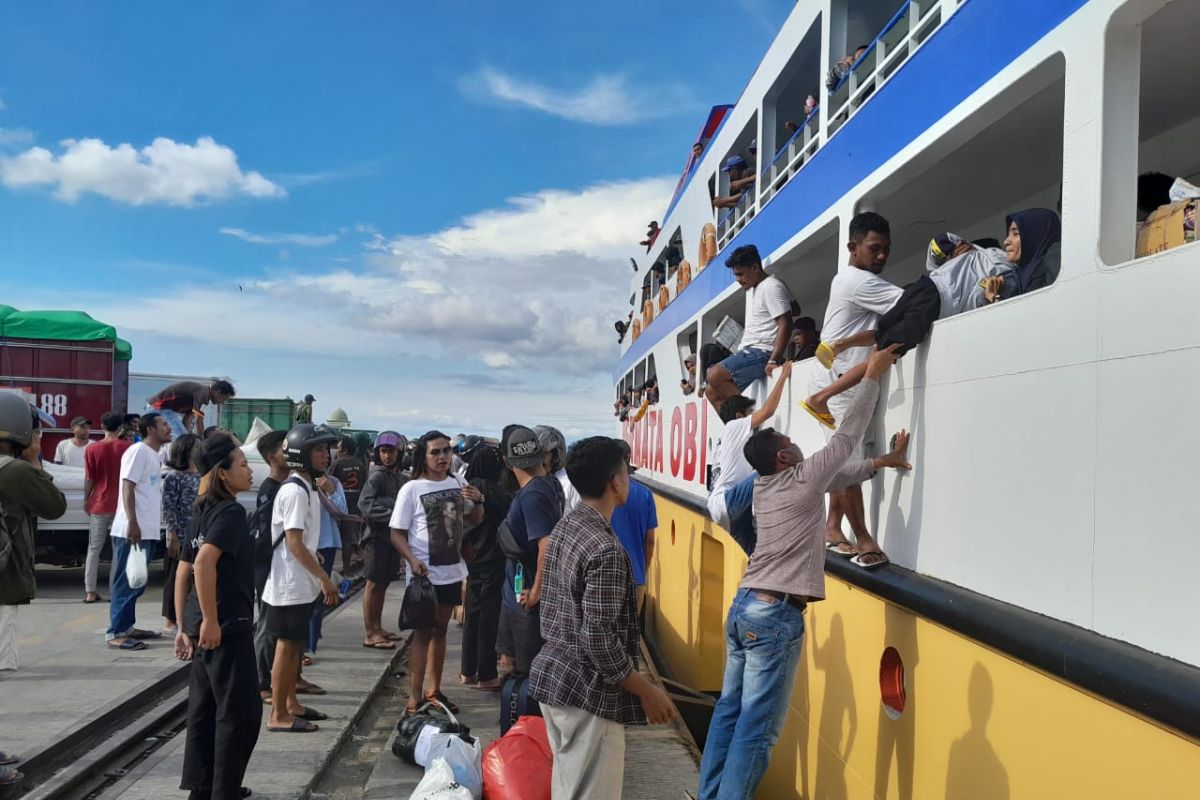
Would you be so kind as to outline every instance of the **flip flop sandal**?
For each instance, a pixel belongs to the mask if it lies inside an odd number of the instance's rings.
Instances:
[[[13,769],[7,769],[3,770],[0,770],[0,786],[15,784],[23,780],[25,776],[20,771]]]
[[[851,559],[851,563],[866,570],[872,570],[886,565],[891,562],[883,552],[870,552],[868,553],[860,554]],[[866,561],[868,558],[873,560]]]
[[[406,638],[402,635],[397,633],[385,632],[384,637],[389,641],[400,641]]]
[[[136,640],[128,637],[125,641],[117,644],[108,641],[107,646],[111,648],[129,651],[137,651],[149,649],[145,642]]]
[[[17,756],[0,752],[0,766],[5,766],[19,763],[21,759]]]
[[[94,599],[87,599],[85,598],[81,601],[85,604],[92,604],[105,601],[103,597],[98,596]]]
[[[832,348],[826,342],[820,342],[816,348],[815,357],[821,365],[827,369],[832,369],[833,362],[836,356]]]
[[[502,682],[497,678],[494,683],[487,681],[482,681],[470,687],[473,689],[481,691],[497,691],[502,687]]]
[[[310,683],[309,683],[296,687],[296,694],[324,695],[328,692],[318,685]]]
[[[244,787],[240,787],[240,797],[245,798],[250,797],[253,793],[249,787],[242,786]]]
[[[447,698],[441,691],[425,695],[425,701],[433,700],[443,705],[451,713],[456,715],[459,711],[459,707]]]
[[[826,542],[826,550],[836,555],[848,558],[852,558],[858,554],[854,546],[847,541],[840,542]],[[849,548],[848,550],[842,548]]]
[[[458,681],[460,685],[469,686],[476,686],[479,682],[477,677],[472,677],[459,674]]]
[[[319,726],[296,716],[290,726],[283,728],[267,726],[266,729],[269,732],[285,732],[308,733],[319,731]]]
[[[820,424],[831,430],[836,430],[836,422],[834,416],[830,413],[819,412],[812,408],[805,399],[805,401],[800,401],[799,405]]]
[[[326,714],[308,707],[303,707],[302,713],[296,716],[301,719],[312,722],[326,720],[330,717]]]
[[[314,660],[309,656],[306,655],[302,657],[301,662],[302,666],[307,667],[312,666]]]
[[[364,642],[362,646],[365,648],[385,650],[393,650],[396,646],[393,641],[383,640],[385,641],[368,642]]]

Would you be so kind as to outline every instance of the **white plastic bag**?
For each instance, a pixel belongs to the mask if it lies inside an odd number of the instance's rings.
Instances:
[[[136,590],[145,587],[148,581],[148,565],[146,553],[138,544],[132,544],[130,548],[125,569],[126,579],[130,588]]]
[[[428,767],[423,778],[409,797],[409,800],[478,800],[479,795],[474,795],[467,787],[456,784],[453,770],[444,758],[436,758]]]
[[[430,763],[443,759],[452,769],[456,783],[469,789],[476,798],[482,796],[482,748],[478,740],[473,737],[469,743],[456,734],[437,732],[430,737],[428,756]]]

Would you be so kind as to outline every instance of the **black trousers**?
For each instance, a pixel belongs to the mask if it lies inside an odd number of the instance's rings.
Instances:
[[[212,800],[239,800],[246,768],[258,739],[262,714],[262,702],[258,695],[253,639],[252,633],[248,632],[223,636],[221,646],[211,651],[197,648],[191,669],[186,740],[181,788],[201,794],[211,793]]]
[[[253,646],[257,671],[258,689],[263,692],[271,691],[273,661],[276,649],[277,637],[266,630],[266,606],[260,599],[258,603],[258,612],[253,639]]]
[[[170,557],[164,546],[164,582],[162,602],[162,615],[164,619],[177,624],[174,593],[176,578],[178,559]]]
[[[936,286],[928,276],[922,276],[905,287],[902,295],[893,307],[881,317],[877,328],[876,339],[877,347],[882,350],[893,344],[900,344],[896,354],[902,355],[925,340],[932,325],[940,316],[941,298]]]
[[[480,681],[489,681],[497,678],[496,659],[496,645],[502,600],[502,588],[505,577],[505,562],[501,560],[494,563],[469,566],[464,613],[464,627],[462,647],[461,674],[467,676],[477,676]]]

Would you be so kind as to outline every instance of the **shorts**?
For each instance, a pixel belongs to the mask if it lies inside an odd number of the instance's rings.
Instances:
[[[280,640],[304,643],[308,642],[309,630],[309,622],[312,617],[313,609],[312,602],[288,606],[272,606],[264,603],[266,610],[265,628],[268,635]]]
[[[878,349],[884,349],[893,344],[901,345],[895,353],[900,356],[919,344],[926,338],[932,325],[940,316],[941,296],[936,286],[928,276],[922,276],[905,287],[901,296],[892,308],[881,317],[877,326],[876,341]]]
[[[462,605],[462,585],[460,581],[452,584],[436,585],[434,587],[439,606],[445,606],[456,607]]]
[[[746,349],[737,352],[720,362],[720,366],[722,366],[728,371],[739,390],[743,390],[755,381],[765,377],[765,369],[770,359],[770,352],[758,349]]]
[[[368,581],[385,587],[398,577],[401,566],[401,556],[389,539],[369,534],[363,537],[361,545],[364,562],[364,576]]]

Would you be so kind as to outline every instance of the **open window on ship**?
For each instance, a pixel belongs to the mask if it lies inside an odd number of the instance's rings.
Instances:
[[[769,199],[816,151],[820,144],[819,108],[821,92],[819,86],[822,19],[819,15],[812,24],[772,86],[764,96],[763,113],[762,152],[775,155],[761,174],[763,203]]]
[[[677,335],[677,347],[680,369],[680,383],[682,394],[686,397],[695,394],[698,384],[698,323],[693,323]]]
[[[718,250],[723,249],[726,243],[752,219],[756,208],[758,168],[758,145],[757,141],[758,117],[756,112],[744,125],[737,138],[722,158],[720,167],[715,177],[715,193],[712,199],[712,204],[717,215]]]
[[[1140,43],[1139,109],[1137,119],[1136,240],[1132,249],[1137,258],[1155,255],[1196,241],[1196,213],[1200,198],[1200,151],[1195,144],[1200,133],[1200,78],[1193,62],[1195,36],[1200,29],[1200,3],[1174,2],[1147,18],[1141,26]],[[1130,227],[1114,233],[1125,240],[1120,245],[1121,261],[1128,260]],[[1123,200],[1127,206],[1132,187],[1126,180]],[[1113,48],[1135,46],[1134,42],[1123,42]],[[1128,105],[1116,113],[1128,114]]]

